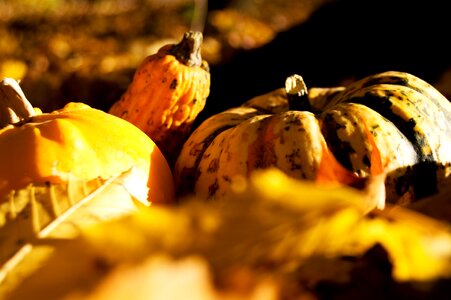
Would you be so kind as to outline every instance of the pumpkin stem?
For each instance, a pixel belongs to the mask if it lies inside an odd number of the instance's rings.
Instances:
[[[186,65],[190,67],[200,66],[202,65],[201,48],[203,40],[203,34],[199,31],[189,31],[184,33],[183,39],[179,43],[174,45],[169,51],[170,54],[175,56],[179,61]]]
[[[8,125],[19,125],[29,120],[35,113],[34,108],[25,96],[17,81],[11,78],[4,78],[0,83],[0,129]]]
[[[290,111],[291,110],[308,111],[312,111],[312,107],[309,101],[308,90],[306,85],[303,79],[300,75],[295,74],[288,77],[285,82],[285,89],[287,96]]]

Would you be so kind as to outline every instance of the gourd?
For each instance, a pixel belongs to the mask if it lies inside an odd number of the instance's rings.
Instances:
[[[329,171],[336,173],[338,182],[353,185],[356,179],[352,177],[366,178],[377,173],[386,173],[386,201],[396,203],[405,204],[433,194],[445,186],[451,170],[451,104],[440,92],[423,80],[411,74],[397,71],[387,71],[360,79],[345,87],[322,88],[316,87],[308,89],[300,76],[294,75],[287,78],[286,86],[249,100],[239,107],[228,109],[205,120],[191,135],[184,145],[174,169],[175,180],[179,195],[194,194],[206,198],[222,198],[228,193],[230,182],[237,175],[249,176],[254,170],[275,166],[291,176],[299,179],[316,180]]]
[[[147,56],[135,72],[133,79],[127,90],[118,101],[111,106],[109,113],[120,117],[132,123],[146,133],[157,145],[171,165],[176,158],[181,147],[191,131],[192,124],[205,105],[210,90],[210,76],[208,64],[201,56],[201,48],[203,40],[203,33],[196,31],[188,31],[178,44],[167,44],[160,48],[157,53]]]
[[[1,126],[0,137],[0,152],[2,160],[0,167],[0,199],[4,199],[11,191],[24,188],[31,184],[65,184],[72,178],[88,181],[100,179],[105,180],[133,168],[138,175],[135,180],[137,195],[141,200],[158,203],[171,202],[173,198],[173,183],[168,165],[155,143],[134,126],[128,122],[82,103],[71,102],[61,109],[50,113],[37,113],[28,101],[15,80],[3,79],[1,89],[2,93],[0,107]],[[4,112],[10,113],[7,121]]]
[[[29,252],[30,245],[35,243],[37,239],[51,236],[66,238],[73,236],[82,226],[127,213],[133,210],[153,204],[174,203],[175,193],[171,170],[164,157],[154,142],[138,128],[124,120],[79,102],[70,102],[61,109],[48,113],[44,113],[31,105],[15,80],[6,77],[0,85],[0,179],[0,284],[9,269],[7,261],[13,259],[15,265],[19,260],[12,258],[18,253]],[[94,197],[105,190],[116,191],[101,197]],[[77,210],[84,212],[77,217],[71,218]],[[58,234],[52,235],[57,227]],[[112,189],[112,182],[117,187]]]

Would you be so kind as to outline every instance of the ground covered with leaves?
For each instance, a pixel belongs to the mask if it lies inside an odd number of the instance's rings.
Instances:
[[[290,76],[292,71],[301,73],[309,86],[343,84],[378,71],[398,70],[410,72],[426,80],[451,100],[451,63],[445,33],[449,25],[437,7],[423,3],[421,8],[400,0],[398,6],[384,0],[370,2],[354,0],[308,0],[298,1],[268,0],[217,0],[209,2],[200,0],[50,0],[34,1],[28,0],[0,1],[0,75],[18,79],[29,100],[46,112],[61,108],[66,102],[79,101],[106,111],[125,91],[138,65],[146,56],[154,53],[163,45],[180,41],[184,32],[192,29],[204,32],[202,56],[211,65],[212,79],[211,94],[202,118],[282,85],[284,76]],[[417,288],[393,282],[390,276],[391,266],[383,249],[377,246],[368,251],[364,256],[353,261],[352,282],[341,284],[325,280],[315,287],[315,295],[306,292],[305,299],[358,299],[364,290],[377,291],[369,299],[376,299],[388,295],[395,295],[400,298],[419,299],[439,298],[449,292],[449,281],[437,282],[434,289],[425,289],[423,294]],[[299,295],[297,282],[287,281],[295,294]]]
[[[0,75],[13,77],[22,80],[22,87],[32,103],[46,111],[59,108],[67,101],[81,101],[102,109],[107,109],[120,95],[129,83],[134,70],[144,57],[157,51],[159,47],[167,43],[178,42],[186,31],[192,29],[204,31],[203,57],[212,65],[222,63],[239,50],[255,48],[267,43],[280,31],[302,21],[320,1],[300,1],[294,4],[281,1],[214,1],[209,5],[204,1],[173,0],[169,1],[151,0],[106,0],[84,1],[54,0],[35,1],[22,0],[18,1],[0,1]]]

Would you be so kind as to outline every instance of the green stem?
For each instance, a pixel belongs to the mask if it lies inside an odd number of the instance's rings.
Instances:
[[[289,107],[290,110],[307,111],[312,111],[312,107],[309,100],[308,94],[308,90],[303,79],[300,75],[295,74],[287,77],[285,84],[285,89],[287,96]]]
[[[0,128],[10,125],[18,125],[22,124],[28,120],[35,115],[35,112],[32,105],[27,99],[24,94],[17,81],[11,78],[4,78],[0,83]]]
[[[203,34],[199,31],[189,31],[184,34],[183,39],[179,43],[174,45],[169,51],[170,54],[175,56],[179,61],[186,65],[190,67],[200,66],[202,65],[201,48],[203,40]]]

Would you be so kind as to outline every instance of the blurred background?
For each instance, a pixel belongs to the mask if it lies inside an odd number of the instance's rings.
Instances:
[[[69,101],[81,101],[106,111],[125,91],[138,65],[146,56],[154,53],[164,44],[178,42],[185,31],[192,29],[204,32],[203,57],[211,65],[212,83],[210,97],[200,119],[229,107],[238,105],[249,98],[282,86],[286,77],[294,73],[302,75],[308,86],[329,86],[346,84],[356,79],[379,71],[396,70],[409,72],[426,80],[451,99],[451,63],[448,42],[450,23],[445,4],[433,0],[417,4],[406,0],[360,1],[356,0],[63,0],[0,0],[0,75],[21,79],[21,85],[31,102],[45,111],[57,109]]]

